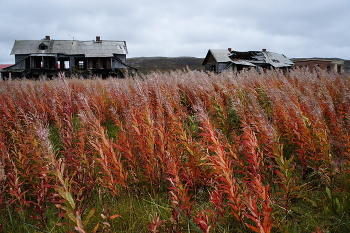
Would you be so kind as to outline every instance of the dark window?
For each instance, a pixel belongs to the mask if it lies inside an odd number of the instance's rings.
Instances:
[[[39,49],[41,50],[45,50],[49,47],[43,43],[42,42],[39,46]]]
[[[341,73],[341,65],[337,65],[337,72],[340,73]]]

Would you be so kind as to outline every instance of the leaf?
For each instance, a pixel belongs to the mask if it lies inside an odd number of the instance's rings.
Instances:
[[[74,211],[76,206],[72,196],[70,192],[66,192],[67,201],[68,201],[71,206]]]
[[[59,186],[54,186],[54,189],[59,192],[60,196],[66,200],[67,200],[66,193],[63,187]]]
[[[77,220],[73,213],[69,211],[66,212],[66,213],[71,220],[75,223],[77,222]]]
[[[84,220],[83,224],[85,227],[88,223],[90,219],[94,214],[95,213],[95,209],[93,209],[95,208],[91,209],[89,213],[86,217],[85,222]]]
[[[252,230],[259,233],[260,231],[258,228],[246,223],[247,226]]]
[[[96,233],[99,227],[100,223],[99,221],[94,228],[93,231],[93,233]]]
[[[340,212],[342,211],[343,207],[340,203],[339,199],[337,197],[335,200],[337,207],[337,211]]]
[[[329,198],[332,199],[331,191],[330,190],[328,186],[326,186],[326,192]]]
[[[113,219],[119,217],[120,217],[122,216],[117,214],[109,217],[111,218],[109,219]]]
[[[84,230],[79,227],[76,226],[74,227],[75,229],[76,230],[80,233],[86,233]]]
[[[85,188],[80,188],[77,195],[78,196],[80,197],[81,196],[84,189]]]
[[[107,222],[103,222],[103,224],[109,227],[111,227],[111,225]]]

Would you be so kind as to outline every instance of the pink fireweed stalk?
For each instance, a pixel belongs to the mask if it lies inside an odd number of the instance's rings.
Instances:
[[[188,184],[184,183],[186,181],[180,180],[180,171],[179,162],[172,158],[169,153],[167,161],[167,165],[169,177],[167,179],[170,184],[169,190],[172,208],[172,220],[176,226],[173,226],[177,229],[180,218],[182,214],[189,218],[193,207],[194,201],[191,200],[191,196],[189,193],[189,189]]]
[[[207,213],[205,212],[201,212],[196,215],[195,220],[197,224],[202,231],[204,233],[209,233],[211,228],[211,225],[209,225],[209,217]]]
[[[46,152],[46,157],[42,158],[47,162],[49,168],[52,173],[56,178],[56,183],[53,187],[64,201],[62,204],[56,204],[56,207],[64,211],[65,213],[65,217],[71,220],[74,224],[77,231],[82,233],[85,232],[84,225],[82,220],[83,210],[78,200],[79,196],[80,190],[74,190],[72,183],[72,178],[65,175],[65,163],[64,159],[57,159],[55,154],[51,143],[48,137],[49,133],[48,128],[43,126],[39,123],[37,132],[41,142],[42,146]],[[76,198],[74,198],[74,193],[78,194]]]
[[[149,224],[149,231],[152,233],[158,233],[160,232],[159,229],[164,222],[165,222],[164,220],[160,220],[160,218],[158,214],[157,215],[152,217],[152,221]]]
[[[231,209],[231,213],[242,223],[244,218],[244,205],[242,201],[243,197],[241,187],[238,182],[238,181],[234,176],[235,172],[232,167],[232,161],[229,161],[229,157],[225,148],[230,148],[226,145],[219,141],[219,140],[213,127],[207,115],[202,108],[198,107],[198,114],[201,119],[201,123],[204,131],[202,134],[204,140],[208,143],[207,147],[210,151],[214,153],[213,155],[208,155],[206,159],[208,160],[207,165],[212,167],[216,176],[215,178],[219,185],[220,191],[227,195],[228,203]],[[230,153],[234,153],[232,150]]]
[[[84,110],[79,114],[80,118],[84,124],[88,127],[89,131],[93,136],[90,137],[89,143],[94,149],[98,157],[96,159],[99,163],[105,175],[104,177],[99,179],[102,185],[110,190],[114,196],[117,196],[120,191],[119,187],[126,188],[127,184],[127,180],[128,174],[124,167],[121,157],[120,153],[113,147],[113,144],[110,139],[106,136],[105,130],[102,126],[100,121],[94,114],[88,104],[87,100],[83,98],[82,101],[82,105],[84,106]]]
[[[248,177],[247,188],[245,195],[244,202],[246,204],[248,212],[244,213],[246,217],[250,218],[255,223],[255,227],[249,224],[246,225],[255,232],[262,232],[266,233],[270,233],[273,225],[272,216],[272,210],[271,203],[269,195],[269,185],[262,184],[264,178],[261,169],[263,158],[263,153],[259,152],[258,141],[254,133],[250,127],[246,126],[243,130],[242,141],[245,148],[244,153],[247,159],[247,167],[246,169]]]

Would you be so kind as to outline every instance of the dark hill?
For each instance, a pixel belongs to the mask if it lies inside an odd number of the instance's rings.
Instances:
[[[350,60],[345,60],[344,63],[344,67],[345,71],[350,72]]]
[[[138,57],[134,58],[127,58],[126,63],[131,66],[138,68],[140,73],[147,74],[153,71],[168,72],[176,70],[184,70],[187,66],[191,70],[204,70],[204,66],[202,66],[202,61],[203,63],[204,58],[187,57]]]

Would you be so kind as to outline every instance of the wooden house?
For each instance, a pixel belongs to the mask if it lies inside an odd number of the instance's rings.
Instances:
[[[9,77],[16,78],[24,78],[38,77],[42,75],[49,77],[55,76],[59,72],[64,72],[67,74],[78,74],[86,77],[90,75],[97,75],[104,78],[109,76],[122,77],[125,72],[135,72],[137,69],[126,64],[127,45],[125,41],[118,41],[102,40],[97,35],[95,40],[88,41],[68,40],[52,40],[47,36],[41,40],[16,40],[12,49],[11,55],[15,55],[15,64],[0,71],[3,78]]]
[[[261,51],[252,51],[242,52],[234,51],[229,48],[228,50],[216,49],[210,49],[207,54],[202,64],[205,66],[205,71],[211,71],[217,73],[221,73],[222,71],[233,72],[237,72],[243,69],[248,69],[255,68],[258,72],[261,68],[265,69],[278,68],[286,69],[292,66],[294,63],[282,54],[267,51],[264,49]]]

